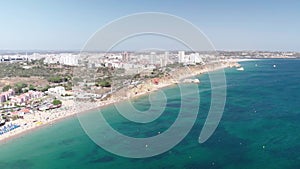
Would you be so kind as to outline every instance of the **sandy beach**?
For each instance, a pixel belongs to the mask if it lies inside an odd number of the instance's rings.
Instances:
[[[104,106],[108,106],[115,103],[145,95],[157,90],[176,84],[180,78],[181,79],[186,78],[221,69],[231,67],[237,67],[240,65],[236,62],[247,61],[251,61],[247,59],[241,60],[227,60],[218,66],[211,68],[204,68],[198,69],[194,67],[189,68],[190,72],[189,74],[183,73],[183,69],[177,70],[172,74],[172,78],[169,77],[161,78],[159,84],[155,84],[151,83],[151,79],[147,80],[133,88],[127,89],[125,95],[114,94],[112,97],[107,100],[103,101],[95,102],[79,102],[72,100],[68,100],[64,101],[61,108],[44,111],[37,111],[31,114],[25,116],[24,119],[19,119],[12,122],[20,125],[20,127],[4,134],[0,135],[0,142],[5,143],[12,139],[17,138],[27,133],[35,130],[44,126],[52,125],[57,122],[67,118],[75,116],[78,113],[82,113],[89,112],[93,110],[103,108]]]

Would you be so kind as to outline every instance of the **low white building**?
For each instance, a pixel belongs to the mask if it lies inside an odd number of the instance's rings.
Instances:
[[[57,64],[73,66],[77,66],[79,62],[79,55],[74,54],[70,53],[62,53],[60,54],[51,54],[46,56],[44,60],[44,63],[47,64]]]
[[[60,95],[65,95],[66,93],[66,91],[64,87],[62,86],[56,86],[58,87],[50,88],[49,88],[47,92],[49,94],[58,95],[62,96]]]

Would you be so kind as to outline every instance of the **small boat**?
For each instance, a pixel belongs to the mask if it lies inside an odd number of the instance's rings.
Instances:
[[[198,83],[199,85],[200,81],[199,79],[185,79],[184,78],[183,83]]]
[[[274,63],[273,67],[276,68],[276,65]]]
[[[237,68],[238,71],[244,71],[244,68],[242,67]]]

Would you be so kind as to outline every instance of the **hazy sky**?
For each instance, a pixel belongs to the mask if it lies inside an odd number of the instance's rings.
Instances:
[[[292,1],[284,0],[280,1],[272,0],[255,0],[247,1],[235,0],[237,1],[229,0],[182,1],[168,0],[118,0],[97,1],[95,0],[86,1],[82,0],[52,0],[44,1],[32,0],[22,1],[10,0],[0,2],[0,50],[78,50],[82,48],[85,43],[93,33],[103,26],[111,21],[123,16],[139,12],[163,12],[179,16],[193,23],[202,30],[219,50],[245,50],[300,51],[300,24],[299,20],[300,16],[300,1]]]

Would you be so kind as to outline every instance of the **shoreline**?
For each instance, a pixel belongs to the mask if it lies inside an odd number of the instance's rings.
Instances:
[[[60,116],[54,118],[41,124],[31,124],[31,126],[22,126],[16,129],[6,133],[0,135],[0,145],[5,144],[12,140],[19,138],[21,138],[27,134],[35,131],[42,128],[51,126],[61,121],[74,117],[78,114],[88,113],[105,107],[110,106],[113,104],[119,103],[123,101],[134,99],[141,97],[161,89],[169,87],[178,83],[174,81],[167,81],[167,83],[163,83],[159,85],[147,90],[148,91],[140,91],[136,94],[121,98],[111,98],[108,100],[100,102],[88,102],[88,104],[85,103],[84,106],[90,107],[87,109],[85,108],[81,109],[77,112],[74,108],[78,108],[83,105],[80,105],[79,107],[75,105],[73,100],[73,105],[69,107],[67,107],[71,109],[70,111],[66,110],[57,110],[63,112],[64,116],[59,113]],[[240,62],[253,61],[259,59],[241,59],[237,60],[229,60],[223,61],[227,63],[224,65],[221,64],[219,67],[211,69],[207,69],[207,68],[200,70],[196,71],[188,76],[184,77],[182,77],[182,79],[200,75],[214,71],[216,71],[222,69],[235,67]]]

